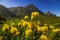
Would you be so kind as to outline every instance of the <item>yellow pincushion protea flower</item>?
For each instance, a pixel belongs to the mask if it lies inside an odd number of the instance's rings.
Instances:
[[[48,31],[48,27],[42,27],[38,26],[37,29],[37,31],[43,32]]]
[[[25,22],[25,20],[21,20],[21,23]]]
[[[50,28],[53,29],[54,29],[54,26],[50,25]]]
[[[31,29],[32,29],[32,23],[30,22],[28,22],[28,28]]]
[[[51,31],[56,32],[60,32],[60,29],[56,28],[58,29],[54,29]]]
[[[11,27],[14,27],[15,25],[15,23],[13,23],[12,22]]]
[[[22,23],[23,28],[24,27],[28,26],[28,21],[27,23],[26,21]]]
[[[42,31],[42,27],[38,26],[37,29],[38,32],[41,32]]]
[[[9,30],[9,25],[8,24],[4,24],[3,28],[2,26],[2,31],[6,32],[7,31]]]
[[[48,27],[42,27],[42,30],[43,32],[48,31]]]
[[[42,34],[40,38],[40,40],[48,40],[47,36]]]
[[[16,34],[14,33],[18,32],[17,28],[15,27],[11,27],[11,30],[10,30],[12,34]]]
[[[37,26],[37,25],[35,21],[33,21],[32,24],[32,26],[36,28]]]
[[[18,27],[21,26],[21,23],[18,23]]]
[[[31,20],[32,20],[36,17],[33,16],[31,16]]]
[[[39,16],[39,12],[32,12],[31,16],[31,20],[33,20]]]
[[[30,29],[28,29],[25,31],[26,37],[30,35],[29,34],[33,31]]]
[[[0,36],[0,40],[4,39],[3,38],[3,36]]]
[[[15,33],[15,35],[19,35],[21,33],[19,31]]]
[[[32,12],[31,16],[35,16],[33,17],[39,16],[39,12]]]
[[[28,19],[28,16],[25,16],[24,19]]]

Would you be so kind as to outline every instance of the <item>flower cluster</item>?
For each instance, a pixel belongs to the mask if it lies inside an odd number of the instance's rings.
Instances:
[[[20,21],[16,23],[16,21],[15,22],[13,22],[11,24],[8,23],[5,24],[1,27],[2,28],[2,34],[3,36],[7,36],[8,38],[6,40],[15,40],[16,37],[16,40],[60,40],[60,28],[55,28],[55,26],[54,25],[50,25],[50,24],[49,25],[48,24],[43,24],[43,25],[41,25],[42,24],[38,18],[39,18],[39,12],[32,12],[30,19],[29,19],[29,16],[26,16],[24,18],[20,19]],[[4,38],[4,37],[0,36],[0,40],[2,40],[2,38]],[[55,35],[59,35],[57,37]],[[10,36],[11,38],[9,39]],[[57,38],[57,37],[59,37]],[[38,17],[38,18],[37,17]],[[28,19],[29,19],[29,20]],[[38,19],[38,20],[37,19]],[[32,21],[33,20],[33,21]],[[4,32],[5,32],[5,33]],[[5,34],[5,35],[4,35]],[[56,38],[56,39],[55,38]]]

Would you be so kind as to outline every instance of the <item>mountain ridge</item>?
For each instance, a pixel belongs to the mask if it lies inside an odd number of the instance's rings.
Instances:
[[[0,15],[5,17],[12,18],[24,17],[25,15],[29,15],[27,16],[31,15],[32,12],[39,12],[40,15],[49,16],[56,16],[56,15],[52,13],[50,15],[50,12],[47,12],[46,14],[44,13],[40,10],[34,5],[32,4],[30,4],[24,7],[20,6],[16,7],[6,8],[5,6],[1,5],[0,6]],[[47,14],[47,13],[48,13],[49,14]]]
[[[9,10],[9,9],[2,5],[0,5],[0,15],[5,17],[8,18],[12,18],[17,17],[14,13]]]

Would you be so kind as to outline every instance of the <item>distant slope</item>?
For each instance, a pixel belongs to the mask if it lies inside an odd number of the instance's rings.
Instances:
[[[21,17],[26,13],[22,10],[24,8],[22,7],[13,7],[8,9],[10,10],[10,11],[14,13],[16,13],[14,14],[18,16]],[[24,13],[22,13],[23,11]]]
[[[2,16],[6,18],[11,18],[18,17],[16,15],[7,8],[2,5],[0,5],[0,16]]]
[[[16,15],[20,17],[24,17],[26,15],[31,15],[32,12],[36,12],[36,11],[43,15],[44,15],[42,11],[41,11],[36,7],[32,4],[30,4],[24,7],[19,6],[21,7],[15,7],[9,8],[9,10],[16,14]]]
[[[46,16],[56,16],[56,15],[52,13],[49,11],[48,11],[44,13]]]
[[[60,23],[60,17],[54,16],[48,16],[40,15],[40,17],[39,18],[42,23],[47,24],[45,23],[49,24],[53,24],[52,25],[56,23]]]
[[[45,14],[35,6],[32,4],[25,6],[24,9],[31,14],[32,12],[36,12],[36,11],[43,15]]]
[[[13,18],[24,17],[26,15],[30,16],[32,12],[36,12],[36,11],[40,13],[40,15],[49,16],[56,16],[56,15],[48,11],[49,12],[45,12],[45,13],[40,10],[35,6],[32,4],[30,4],[24,7],[20,6],[19,7],[15,7],[7,8],[2,5],[0,5],[0,15],[5,17],[8,18]]]

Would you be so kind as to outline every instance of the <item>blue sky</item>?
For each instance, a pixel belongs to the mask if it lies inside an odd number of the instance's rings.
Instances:
[[[0,0],[0,4],[5,6],[8,7],[14,7],[21,6],[25,6],[29,4],[33,4],[38,8],[40,8],[38,9],[44,12],[48,11],[53,12],[51,13],[58,15],[56,16],[60,16],[60,0]]]

